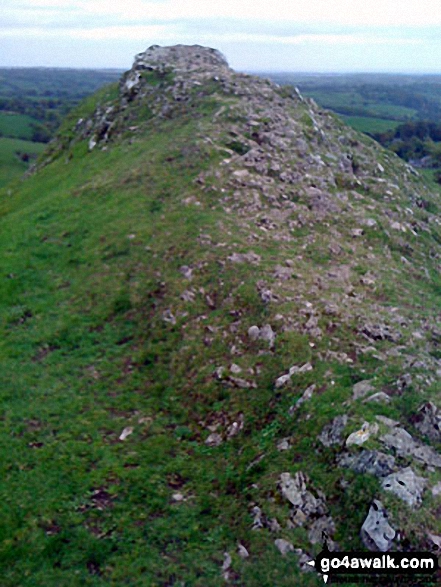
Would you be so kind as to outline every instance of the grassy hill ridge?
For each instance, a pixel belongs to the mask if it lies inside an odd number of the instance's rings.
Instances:
[[[2,461],[0,555],[2,586],[200,585],[320,585],[323,579],[299,568],[322,548],[320,527],[342,548],[364,548],[359,532],[374,498],[384,503],[397,534],[396,549],[430,548],[428,533],[439,534],[438,503],[431,489],[441,482],[439,468],[387,447],[381,438],[391,430],[384,417],[398,421],[416,441],[439,450],[439,440],[430,441],[417,426],[416,413],[423,402],[437,401],[440,360],[439,349],[440,243],[439,196],[430,193],[411,168],[294,91],[251,76],[236,74],[222,64],[194,68],[190,53],[187,70],[172,61],[149,72],[139,59],[118,86],[101,92],[70,115],[34,175],[0,194],[1,285],[0,308],[2,373],[0,435]],[[410,466],[427,481],[421,508],[411,510],[398,496],[383,489],[379,476],[337,466],[342,456],[355,458],[367,449],[394,457],[394,472]],[[281,490],[283,472],[304,479],[308,491],[321,505],[309,513],[302,500],[297,510]],[[343,415],[348,419],[336,441],[327,446],[319,438],[325,427]],[[362,446],[344,444],[366,422],[380,426]],[[384,393],[383,404],[354,398],[354,385],[369,380],[370,394]],[[282,556],[275,541],[284,539],[298,551]]]

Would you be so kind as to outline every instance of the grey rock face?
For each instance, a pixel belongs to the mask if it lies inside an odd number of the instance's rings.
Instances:
[[[394,457],[378,451],[368,450],[363,450],[355,456],[348,453],[342,454],[338,461],[339,466],[350,468],[358,473],[365,473],[373,475],[377,477],[384,477],[392,473],[394,469],[395,461]]]
[[[332,422],[324,427],[321,433],[318,438],[319,440],[324,446],[329,447],[333,445],[341,445],[343,441],[342,437],[342,433],[347,424],[348,418],[347,414],[346,415],[338,416],[332,420]]]
[[[276,539],[274,543],[277,548],[279,551],[283,556],[289,553],[294,551],[294,549],[293,545],[289,542],[283,539]]]
[[[380,438],[383,443],[390,448],[394,449],[398,455],[410,457],[428,466],[441,467],[441,455],[429,446],[417,442],[405,429],[399,427],[392,429],[392,430]]]
[[[218,50],[198,45],[189,46],[183,45],[179,45],[162,47],[157,45],[153,45],[144,52],[139,54],[135,58],[134,70],[147,70],[166,71],[170,69],[181,71],[192,71],[200,69],[206,69],[211,70],[228,68],[228,62]]]
[[[361,538],[365,546],[372,551],[377,551],[386,552],[392,547],[393,541],[396,535],[396,532],[389,523],[387,513],[382,504],[379,500],[374,500],[371,506],[367,517],[361,529]]]
[[[419,431],[430,439],[436,441],[441,441],[441,411],[431,402],[427,402],[421,406],[413,419],[413,424]]]
[[[387,491],[391,491],[408,504],[409,506],[414,507],[421,505],[423,491],[427,481],[423,477],[418,477],[410,467],[408,467],[398,472],[391,474],[383,479],[382,484],[382,488]]]
[[[353,386],[353,399],[356,400],[365,396],[369,393],[373,391],[374,391],[374,387],[371,385],[371,381],[365,380],[366,381],[361,381],[357,383]]]
[[[291,518],[294,524],[299,525],[303,525],[306,521],[312,517],[318,517],[324,515],[327,511],[327,507],[325,503],[325,497],[323,493],[317,490],[315,492],[315,496],[311,491],[311,486],[309,478],[301,472],[297,472],[293,478],[289,472],[281,473],[279,487],[283,497],[289,501],[294,507],[292,511]]]

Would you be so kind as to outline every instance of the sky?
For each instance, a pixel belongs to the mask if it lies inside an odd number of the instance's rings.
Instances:
[[[34,66],[108,68],[129,69],[134,56],[151,45],[196,44],[217,48],[225,55],[232,67],[240,71],[381,72],[441,73],[441,0],[133,0],[1,0],[0,23],[0,66]]]

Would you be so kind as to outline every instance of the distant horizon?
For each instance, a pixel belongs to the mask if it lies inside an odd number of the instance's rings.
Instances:
[[[438,71],[393,71],[369,70],[324,70],[320,71],[308,70],[291,70],[285,69],[281,70],[273,69],[238,69],[234,67],[232,69],[238,72],[252,75],[271,74],[293,74],[317,76],[370,75],[399,76],[441,76],[441,69]],[[108,71],[121,72],[129,71],[130,67],[125,68],[112,66],[65,66],[59,65],[55,66],[49,65],[4,65],[0,64],[0,69],[31,69],[64,70]]]

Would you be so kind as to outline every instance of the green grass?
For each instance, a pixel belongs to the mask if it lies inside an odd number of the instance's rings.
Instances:
[[[376,375],[385,386],[395,379],[401,365],[395,356],[384,365],[372,356],[356,357],[352,365],[325,358],[330,348],[349,353],[358,323],[339,324],[334,337],[325,335],[312,350],[309,337],[296,325],[284,331],[275,317],[279,312],[298,321],[304,306],[296,298],[331,262],[324,224],[314,227],[315,247],[301,248],[313,231],[306,225],[287,243],[269,238],[251,244],[238,216],[225,212],[214,174],[210,190],[197,182],[200,172],[218,168],[225,155],[202,140],[213,133],[213,113],[218,112],[222,101],[213,93],[210,100],[183,105],[179,116],[159,122],[144,110],[141,129],[126,141],[116,138],[106,149],[88,152],[87,141],[74,141],[72,126],[79,117],[90,115],[97,101],[115,100],[115,87],[82,105],[66,122],[61,131],[65,146],[52,163],[25,181],[0,191],[0,392],[0,565],[1,587],[157,586],[220,587],[226,584],[221,572],[224,552],[230,552],[237,577],[230,583],[250,587],[319,586],[322,579],[299,571],[295,555],[282,558],[274,547],[274,533],[252,530],[251,508],[257,504],[283,525],[280,534],[311,552],[305,528],[286,529],[289,507],[276,490],[280,472],[308,471],[314,485],[325,490],[342,547],[360,548],[359,529],[372,498],[377,495],[378,481],[338,470],[333,449],[326,450],[315,440],[324,425],[346,410],[354,382]],[[391,305],[405,299],[413,314],[415,302],[424,299],[428,320],[440,299],[432,284],[388,274],[368,300],[387,299]],[[360,254],[359,275],[374,264],[363,257],[370,246],[381,272],[385,245],[391,245],[391,266],[400,266],[400,244],[381,231],[371,230],[359,250],[351,236],[346,244],[348,259]],[[284,282],[279,293],[287,297],[278,304],[264,304],[257,290],[260,277],[268,277],[282,258],[298,258],[303,277]],[[214,424],[223,430],[244,415],[242,434],[213,448],[204,444]],[[240,388],[213,376],[217,367],[239,363],[243,379],[256,381],[256,387]],[[278,331],[274,353],[261,341],[251,341],[246,334],[250,325],[272,323]],[[279,392],[273,381],[294,364],[313,361],[315,370],[298,375]],[[227,262],[230,252],[249,251],[252,246],[261,257],[261,266]],[[379,408],[360,405],[349,408],[351,430]],[[288,410],[313,382],[318,388],[313,398],[292,417]],[[292,450],[277,452],[276,441],[286,435],[292,437]],[[414,247],[433,247],[431,233],[412,240]],[[354,226],[349,213],[338,221],[342,235]],[[238,541],[250,550],[250,558],[242,561],[236,552]],[[180,269],[184,264],[195,268],[192,280],[185,280]],[[194,290],[194,303],[183,301],[183,291]],[[124,442],[118,437],[127,426],[134,431]],[[423,398],[409,392],[408,406]],[[214,243],[207,246],[200,237],[207,232]],[[181,491],[186,501],[176,503],[172,496]],[[395,418],[400,411],[394,404],[387,413]],[[143,109],[132,105],[132,112],[141,117]],[[328,321],[321,315],[320,324],[325,333]],[[184,203],[190,196],[201,205]],[[313,305],[323,304],[319,294]],[[424,512],[416,514],[416,527]]]
[[[341,118],[351,127],[358,131],[366,133],[379,133],[396,128],[400,124],[398,121],[364,116],[347,116],[341,115]]]
[[[13,180],[23,175],[27,169],[29,165],[21,159],[20,155],[27,153],[31,160],[40,154],[45,149],[46,145],[18,139],[0,137],[0,187],[3,187]]]
[[[31,140],[33,132],[32,124],[39,124],[36,120],[27,115],[0,112],[0,136],[23,139],[24,140]]]

